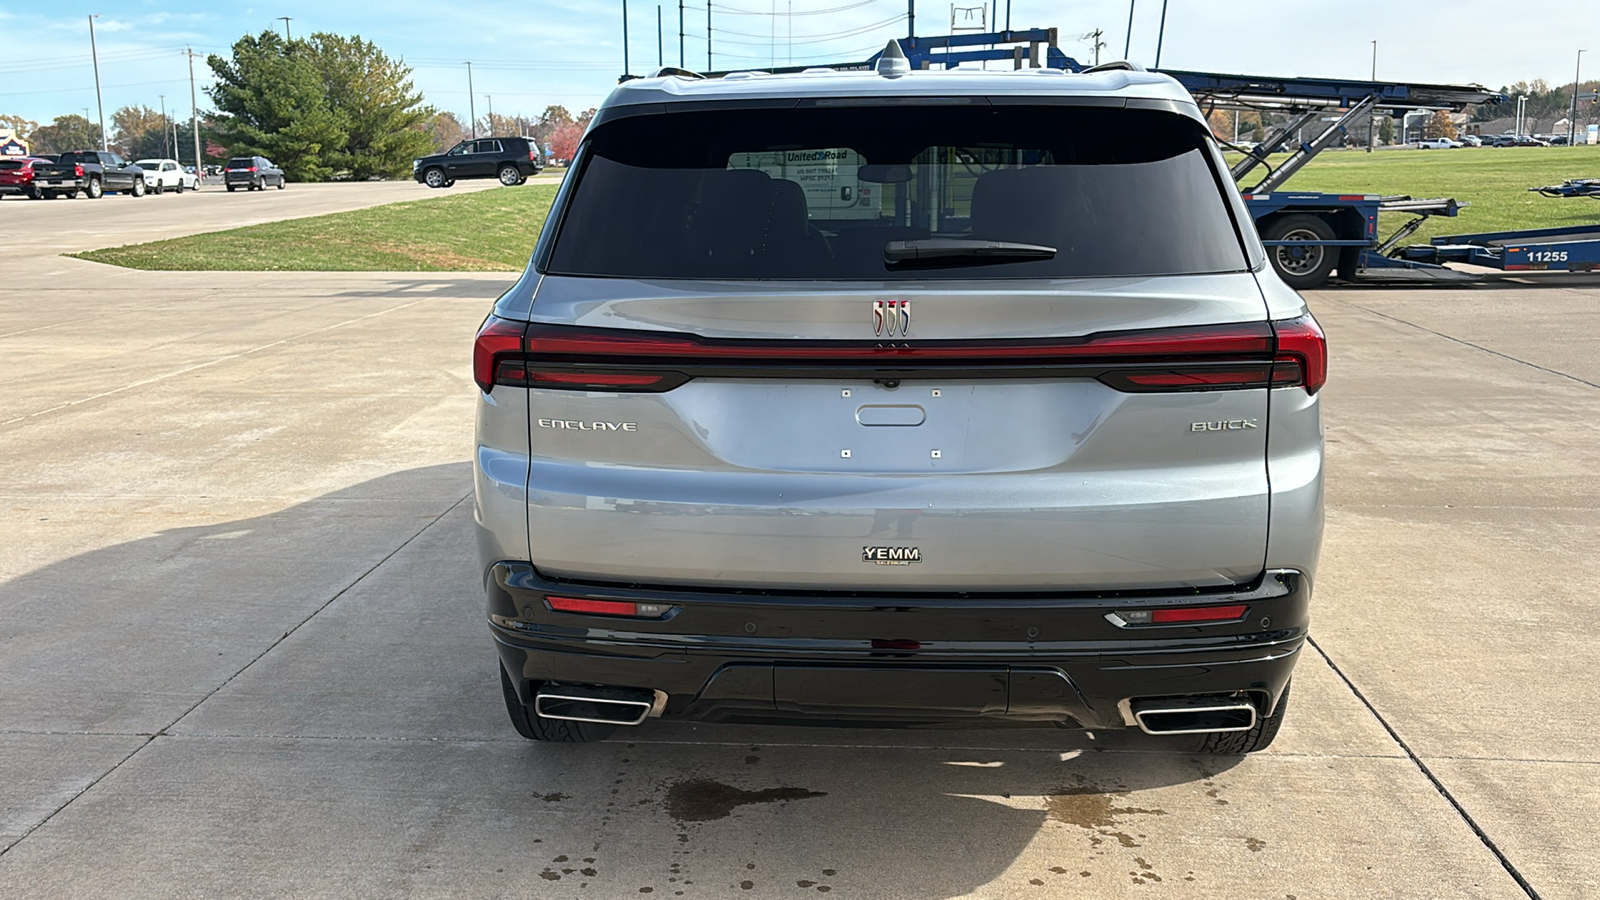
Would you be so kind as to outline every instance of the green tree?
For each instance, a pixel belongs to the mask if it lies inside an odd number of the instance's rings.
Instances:
[[[1378,138],[1379,142],[1383,144],[1391,144],[1394,142],[1395,130],[1394,117],[1387,115],[1383,115],[1379,121]]]
[[[99,149],[101,145],[101,133],[99,127],[80,115],[57,116],[50,125],[40,126],[30,136],[31,150],[36,153],[57,154],[70,151]]]
[[[391,60],[374,44],[357,36],[348,38],[328,33],[314,33],[304,45],[323,81],[327,104],[345,140],[324,150],[323,161],[329,168],[359,180],[375,176],[398,177],[409,174],[411,159],[430,153],[434,142],[426,127],[433,110],[424,105],[410,78],[411,69],[399,61]]]
[[[169,156],[171,140],[167,132],[167,121],[158,111],[142,106],[126,106],[113,113],[113,147],[127,159],[136,159]]]
[[[305,40],[288,42],[269,29],[259,35],[242,37],[233,45],[230,59],[213,54],[207,60],[217,79],[208,92],[219,110],[216,119],[219,140],[235,155],[257,154],[267,157],[283,168],[290,179],[299,181],[324,180],[335,173],[329,157],[343,148],[349,137],[331,104],[314,49]]]

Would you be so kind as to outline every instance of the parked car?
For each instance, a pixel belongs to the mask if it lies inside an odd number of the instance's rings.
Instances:
[[[414,180],[433,188],[447,188],[462,178],[496,178],[505,186],[521,185],[531,176],[539,173],[544,167],[543,153],[533,141],[520,137],[495,137],[462,141],[445,153],[413,160]]]
[[[1470,147],[1479,147],[1483,146],[1483,140],[1479,136],[1473,135],[1465,135],[1460,138],[1461,143]]]
[[[44,198],[75,197],[80,191],[89,199],[98,199],[106,193],[122,193],[137,197],[145,196],[146,184],[142,168],[123,159],[114,151],[71,151],[60,154],[54,162],[34,164],[35,183]]]
[[[11,194],[23,196],[33,199],[41,199],[42,195],[35,181],[34,164],[52,162],[48,158],[36,156],[0,158],[0,197]]]
[[[1447,137],[1438,137],[1440,138],[1424,139],[1417,141],[1417,149],[1453,149],[1464,145]]]
[[[1232,754],[1265,748],[1283,722],[1292,669],[1304,643],[1322,528],[1320,389],[1326,377],[1325,339],[1303,300],[1275,274],[1199,107],[1173,78],[1124,69],[1062,78],[985,71],[911,72],[887,50],[879,70],[727,79],[658,76],[623,82],[599,108],[522,278],[495,302],[476,339],[475,522],[503,696],[514,729],[534,741],[591,741],[653,718],[874,724],[1027,723],[1196,735],[1198,749]]]
[[[144,170],[147,189],[151,192],[159,195],[169,188],[180,194],[187,190],[194,190],[198,188],[198,179],[191,173],[182,168],[176,160],[156,158],[137,160],[138,165]]]
[[[224,180],[227,191],[232,192],[242,186],[251,191],[262,190],[269,186],[274,186],[281,190],[285,187],[286,179],[284,171],[262,156],[244,156],[231,158],[224,170]]]

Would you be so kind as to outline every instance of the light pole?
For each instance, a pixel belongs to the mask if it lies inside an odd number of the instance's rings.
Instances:
[[[469,115],[471,119],[471,135],[474,140],[476,139],[475,96],[473,89],[472,78],[472,70],[470,60],[466,64],[469,83]]]
[[[1153,68],[1159,70],[1162,48],[1164,40],[1164,31],[1167,8],[1167,0],[1163,0],[1160,22],[1158,33],[1158,44],[1155,59],[1155,63]]]
[[[1124,61],[1128,59],[1131,48],[1131,38],[1136,0],[1130,0],[1127,33],[1125,41],[1125,50],[1123,56]]]
[[[285,28],[286,42],[292,41],[292,37],[290,33],[290,22],[292,17],[286,16],[276,17],[285,23]]]
[[[622,0],[622,21],[623,41],[624,63],[624,74],[630,74],[628,38],[628,23],[627,0]]]
[[[1374,149],[1376,138],[1375,123],[1376,109],[1368,113],[1368,142],[1367,153],[1372,153]],[[1372,47],[1371,81],[1376,83],[1376,68],[1377,40],[1371,41]]]
[[[191,90],[192,117],[191,122],[197,180],[196,185],[197,189],[205,174],[203,164],[198,126],[198,109],[194,75],[193,62],[194,54],[191,48],[186,48],[186,54],[188,58]]]
[[[162,120],[163,118],[163,155],[169,152],[167,120],[164,99],[164,95],[157,95],[160,97]]]
[[[98,71],[98,63],[94,27],[94,19],[100,17],[97,13],[88,16],[91,41],[91,51],[96,89],[97,105],[102,141],[102,150],[108,150],[109,148],[105,125],[100,79]]]
[[[1581,57],[1585,50],[1581,49],[1577,51],[1577,65],[1575,69],[1575,75],[1570,113],[1569,114],[1569,135],[1568,146],[1575,145],[1576,129],[1577,103],[1581,77]]]

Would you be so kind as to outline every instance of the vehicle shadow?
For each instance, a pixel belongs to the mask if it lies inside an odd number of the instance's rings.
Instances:
[[[956,897],[1017,876],[1019,858],[1063,890],[1096,870],[1124,871],[1154,828],[1201,828],[1232,759],[1196,756],[1141,734],[1030,729],[900,730],[652,722],[596,745],[535,744],[516,737],[501,705],[495,656],[484,622],[466,463],[392,473],[267,514],[167,530],[57,562],[0,584],[0,716],[11,735],[48,734],[86,741],[105,734],[149,736],[149,741],[100,785],[53,816],[36,870],[26,840],[8,852],[7,866],[81,895],[115,872],[120,896],[163,896],[178,884],[204,895],[356,895],[382,889],[436,896],[546,896],[693,895],[729,891],[753,898],[804,889],[867,897]],[[51,809],[48,783],[37,796],[4,797],[13,809]]]

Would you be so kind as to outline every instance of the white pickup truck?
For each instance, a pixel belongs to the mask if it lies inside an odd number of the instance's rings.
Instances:
[[[1464,144],[1449,138],[1441,137],[1432,139],[1424,139],[1417,142],[1417,149],[1449,149],[1462,147]]]

